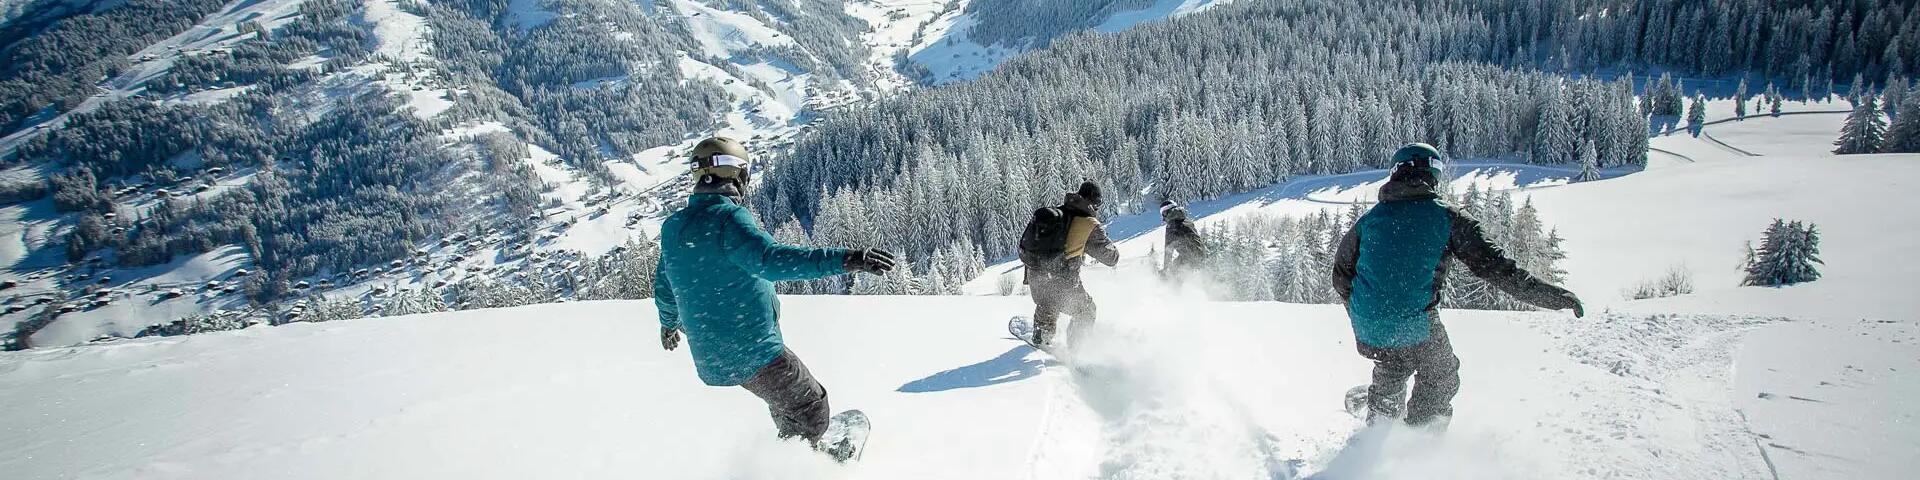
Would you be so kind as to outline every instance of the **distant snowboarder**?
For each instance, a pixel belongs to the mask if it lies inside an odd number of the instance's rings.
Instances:
[[[1572,309],[1576,318],[1584,315],[1582,304],[1573,293],[1545,282],[1520,268],[1486,237],[1479,223],[1443,202],[1438,189],[1443,165],[1439,151],[1426,143],[1412,143],[1394,153],[1395,166],[1387,183],[1380,189],[1380,203],[1371,208],[1342,239],[1337,249],[1333,274],[1334,286],[1345,302],[1356,337],[1358,352],[1375,363],[1365,402],[1369,423],[1381,423],[1403,415],[1407,424],[1415,426],[1436,425],[1444,427],[1452,415],[1451,400],[1458,390],[1458,362],[1437,312],[1450,259],[1458,257],[1471,272],[1528,304],[1554,309]],[[1401,404],[1408,378],[1417,374],[1409,401]]]
[[[1164,224],[1165,250],[1162,271],[1162,276],[1175,282],[1186,281],[1197,272],[1202,270],[1209,256],[1207,248],[1184,207],[1174,201],[1163,201],[1160,210]]]
[[[662,253],[655,279],[654,297],[659,311],[661,343],[666,350],[676,349],[685,331],[699,378],[711,386],[740,386],[767,402],[780,438],[800,437],[839,460],[851,459],[859,445],[822,443],[822,437],[830,428],[830,412],[826,389],[815,380],[798,356],[784,345],[778,323],[779,305],[771,282],[819,278],[851,272],[885,273],[897,264],[894,255],[877,249],[808,248],[776,243],[737,200],[752,179],[747,151],[736,141],[722,136],[701,141],[692,152],[693,174],[697,182],[687,205],[667,218],[660,229]]]
[[[1097,184],[1089,181],[1080,185],[1078,191],[1066,194],[1063,205],[1038,209],[1024,229],[1019,245],[1020,256],[1035,305],[1033,343],[1042,346],[1049,345],[1053,339],[1059,316],[1064,313],[1073,319],[1070,332],[1080,332],[1095,322],[1096,306],[1082,283],[1080,272],[1084,257],[1089,256],[1110,267],[1118,263],[1119,253],[1096,218],[1101,201],[1101,190]]]

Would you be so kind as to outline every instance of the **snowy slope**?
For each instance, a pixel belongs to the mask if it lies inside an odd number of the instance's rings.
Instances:
[[[974,79],[992,70],[1004,61],[1030,49],[1042,47],[1030,41],[1020,45],[984,44],[971,38],[969,32],[977,22],[973,13],[966,13],[968,0],[956,0],[954,7],[929,20],[918,29],[917,37],[921,40],[908,49],[911,61],[927,70],[928,77],[923,80],[935,85]],[[1126,29],[1146,22],[1178,17],[1230,2],[1232,0],[1157,0],[1153,4],[1141,9],[1113,13],[1093,30],[1110,33]]]
[[[1359,423],[1339,409],[1338,393],[1364,380],[1367,364],[1353,353],[1343,314],[1333,307],[1196,302],[1111,283],[1095,286],[1109,313],[1079,351],[1076,371],[1005,337],[1002,318],[1029,308],[1023,298],[787,298],[786,337],[831,391],[835,408],[862,408],[877,420],[864,462],[837,468],[793,445],[774,442],[761,404],[740,389],[703,387],[694,377],[685,351],[660,352],[647,302],[584,303],[252,329],[186,337],[135,340],[0,355],[0,397],[16,407],[0,413],[9,430],[0,466],[20,478],[233,478],[501,478],[548,477],[751,478],[1279,478],[1320,471],[1330,478],[1765,478],[1766,466],[1730,401],[1733,350],[1742,334],[1773,321],[1754,317],[1695,316],[1572,318],[1555,314],[1448,312],[1466,379],[1453,429],[1444,440],[1408,431],[1372,432],[1349,441]],[[1912,456],[1890,448],[1892,455],[1865,461],[1881,467],[1911,465]],[[1856,337],[1827,338],[1842,349]],[[1432,452],[1411,448],[1438,441]]]

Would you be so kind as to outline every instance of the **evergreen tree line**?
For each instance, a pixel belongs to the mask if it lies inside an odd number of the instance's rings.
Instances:
[[[1428,17],[1442,17],[1465,12],[1466,20],[1484,25],[1483,32],[1448,43],[1444,48],[1502,65],[1559,70],[1580,70],[1658,66],[1708,77],[1750,71],[1763,77],[1786,79],[1792,87],[1811,87],[1821,83],[1842,82],[1859,74],[1877,80],[1895,76],[1913,76],[1920,68],[1913,59],[1920,51],[1920,3],[1900,0],[1852,0],[1841,2],[1798,0],[1447,0],[1435,1],[1370,0],[1339,2],[1352,8],[1343,14],[1368,15],[1381,10],[1413,9]],[[1043,43],[1062,32],[1094,26],[1114,12],[1144,8],[1154,2],[1143,0],[1050,1],[976,0],[966,8],[976,22],[969,36],[980,43],[1013,46],[1032,39]],[[1300,8],[1319,2],[1313,0],[1252,0],[1261,7]],[[1209,20],[1233,21],[1224,15]]]
[[[1897,79],[1888,84],[1878,96],[1869,92],[1853,97],[1854,107],[1842,127],[1834,154],[1898,153],[1920,153],[1920,82],[1908,87],[1906,79]]]
[[[99,10],[81,9],[77,13],[43,24],[24,22],[0,30],[0,133],[14,131],[27,118],[51,106],[56,111],[68,111],[97,91],[96,82],[115,76],[130,66],[127,57],[141,49],[186,30],[208,15],[220,10],[226,2],[222,0],[127,0]]]
[[[1456,43],[1482,41],[1492,33],[1475,15],[1402,6],[1316,2],[1245,2],[1112,35],[1075,35],[1011,62],[979,81],[897,97],[828,122],[798,144],[793,154],[757,181],[752,201],[769,226],[798,218],[817,238],[884,239],[916,259],[963,240],[977,245],[990,258],[1005,258],[1034,207],[1058,202],[1062,191],[1086,178],[1105,185],[1108,212],[1126,213],[1157,205],[1160,199],[1187,201],[1246,191],[1299,175],[1343,173],[1385,166],[1393,149],[1409,141],[1429,141],[1460,158],[1506,158],[1535,163],[1574,163],[1587,143],[1594,145],[1597,168],[1644,163],[1647,121],[1636,109],[1630,80],[1577,80],[1477,63],[1479,53],[1452,48]],[[872,234],[821,233],[871,218]]]
[[[1332,304],[1342,302],[1332,285],[1332,270],[1338,243],[1367,210],[1357,203],[1341,214],[1328,210],[1303,217],[1256,215],[1215,222],[1202,228],[1202,234],[1212,253],[1202,275],[1210,293],[1220,300]],[[1509,192],[1487,193],[1474,187],[1453,199],[1453,204],[1469,216],[1480,220],[1489,238],[1521,267],[1549,282],[1561,282],[1566,274],[1556,264],[1565,256],[1558,233],[1544,225],[1529,199],[1516,208]],[[1505,310],[1528,310],[1532,308],[1477,277],[1455,259],[1449,270],[1442,306],[1449,308]]]
[[[1819,235],[1815,224],[1777,219],[1763,232],[1762,244],[1757,251],[1749,245],[1743,268],[1747,275],[1742,285],[1755,286],[1783,286],[1817,280],[1820,276],[1815,265],[1823,263],[1819,258]]]

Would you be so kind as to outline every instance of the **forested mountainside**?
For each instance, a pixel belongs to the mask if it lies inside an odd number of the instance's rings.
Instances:
[[[1167,199],[1185,201],[1244,191],[1295,175],[1340,173],[1383,166],[1392,147],[1413,139],[1432,142],[1454,156],[1570,165],[1590,145],[1600,167],[1639,164],[1645,155],[1648,114],[1636,107],[1634,72],[1666,71],[1710,75],[1742,70],[1811,92],[1833,89],[1831,79],[1905,77],[1916,69],[1897,55],[1865,54],[1920,48],[1915,6],[1881,2],[1631,1],[1448,0],[1434,1],[1240,1],[1182,18],[1110,35],[1076,34],[1011,62],[978,81],[897,98],[834,120],[803,141],[757,193],[756,201],[770,226],[796,219],[822,244],[896,245],[918,255],[970,242],[991,256],[1007,256],[1031,206],[1058,201],[1059,190],[1086,177],[1108,185],[1113,212],[1132,212]]]

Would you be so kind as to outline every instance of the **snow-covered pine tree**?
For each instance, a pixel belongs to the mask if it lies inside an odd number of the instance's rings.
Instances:
[[[1870,95],[1861,99],[1843,125],[1840,138],[1834,143],[1837,147],[1834,151],[1835,154],[1863,154],[1880,152],[1887,133],[1887,125],[1878,108],[1876,99]]]
[[[1784,100],[1783,95],[1776,91],[1771,94],[1771,102],[1769,111],[1771,116],[1776,117],[1780,116],[1782,112]]]
[[[1883,88],[1880,105],[1890,119],[1897,119],[1900,113],[1904,111],[1905,101],[1909,91],[1907,78],[1898,76],[1890,76]]]
[[[1702,94],[1697,93],[1688,109],[1687,116],[1687,122],[1690,130],[1697,136],[1702,127],[1704,127],[1706,110],[1706,97]]]
[[[1602,178],[1598,165],[1598,160],[1594,142],[1590,141],[1585,141],[1582,145],[1579,156],[1579,163],[1581,167],[1580,173],[1574,177],[1573,182],[1585,182],[1599,180]]]
[[[1544,94],[1539,101],[1539,112],[1540,122],[1533,138],[1533,156],[1531,164],[1564,164],[1571,160],[1574,152],[1569,148],[1573,141],[1574,135],[1570,112],[1561,92],[1557,88]]]
[[[1746,117],[1747,110],[1748,86],[1746,79],[1743,77],[1739,83],[1734,98],[1734,109],[1735,117],[1742,120]]]
[[[1884,142],[1879,150],[1884,153],[1920,153],[1920,95],[1907,95],[1900,109],[1909,113],[1894,118],[1888,128]]]
[[[1763,234],[1762,247],[1753,255],[1754,259],[1747,271],[1748,275],[1743,284],[1753,286],[1783,286],[1817,280],[1820,276],[1814,264],[1824,263],[1819,259],[1818,232],[1814,225],[1798,221],[1788,222],[1777,218]]]
[[[1862,75],[1856,73],[1848,91],[1847,100],[1853,105],[1857,106],[1864,99],[1873,96],[1867,89]]]

